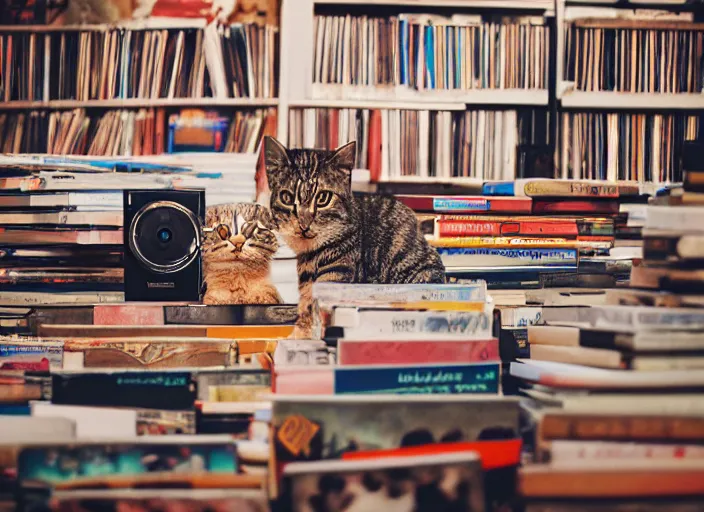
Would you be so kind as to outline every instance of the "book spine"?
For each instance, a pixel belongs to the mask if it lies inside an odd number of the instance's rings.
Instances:
[[[577,249],[540,249],[536,248],[526,249],[496,248],[453,248],[439,247],[437,250],[446,266],[486,266],[519,265],[534,266],[557,265],[577,265]]]
[[[435,312],[367,310],[359,311],[353,308],[337,308],[333,315],[333,324],[337,327],[342,327],[344,334],[343,339],[362,340],[385,340],[452,339],[461,338],[467,340],[483,340],[491,338],[491,315],[484,312]]]
[[[618,201],[565,201],[535,200],[533,203],[533,213],[587,213],[610,214],[619,214],[619,205]]]
[[[416,366],[400,367],[338,367],[334,369],[334,391],[336,395],[345,394],[496,394],[499,390],[500,363],[481,363],[465,365],[432,365],[421,367]]]
[[[627,440],[638,441],[643,440],[656,441],[661,440],[665,441],[682,440],[701,441],[701,434],[704,430],[704,418],[689,417],[598,415],[545,414],[540,424],[540,437],[545,440],[567,439],[572,440]]]
[[[499,360],[498,340],[494,339],[471,341],[360,341],[338,340],[337,353],[338,364],[344,366],[392,364],[423,364],[446,363],[459,363],[463,362],[474,363]]]
[[[550,463],[573,463],[577,461],[642,460],[648,460],[652,459],[659,460],[704,460],[704,447],[695,445],[621,442],[581,441],[557,440],[545,444]]]
[[[512,182],[504,182],[502,183],[484,183],[482,189],[482,194],[490,196],[512,196],[525,195],[520,193],[520,189],[517,194],[516,184]]]
[[[397,285],[346,285],[335,283],[314,283],[312,290],[313,299],[323,303],[327,302],[339,304],[341,300],[344,304],[359,301],[384,304],[406,302],[484,302],[486,298],[486,285],[480,281],[475,284],[459,284],[455,285],[427,284]]]
[[[476,235],[503,236],[512,235],[539,236],[577,236],[579,232],[576,221],[555,222],[531,221],[508,221],[504,222],[498,221],[464,220],[455,220],[439,218],[437,221],[439,237],[471,236]]]
[[[531,198],[506,198],[470,197],[408,196],[399,194],[396,198],[407,206],[416,211],[424,212],[451,213],[457,214],[461,213],[484,212],[531,213]]]

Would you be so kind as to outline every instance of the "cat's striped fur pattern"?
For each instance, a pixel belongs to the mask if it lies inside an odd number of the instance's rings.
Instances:
[[[359,283],[397,284],[406,283],[445,283],[444,267],[437,252],[429,245],[418,228],[417,220],[412,210],[389,196],[353,194],[351,190],[351,170],[354,166],[356,145],[352,142],[334,151],[299,149],[288,150],[272,137],[266,137],[264,145],[268,183],[271,190],[270,208],[277,228],[286,242],[297,255],[300,299],[297,334],[305,337],[311,329],[311,284],[316,281]]]

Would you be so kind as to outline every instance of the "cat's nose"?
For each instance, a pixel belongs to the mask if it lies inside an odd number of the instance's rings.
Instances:
[[[241,250],[246,240],[246,238],[241,234],[237,234],[230,238],[230,241],[234,246],[237,251]]]

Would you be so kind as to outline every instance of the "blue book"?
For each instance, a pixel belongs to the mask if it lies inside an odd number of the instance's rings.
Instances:
[[[508,182],[487,182],[483,184],[482,191],[482,195],[489,196],[515,196],[515,185],[513,181]]]
[[[449,365],[371,366],[364,367],[346,366],[334,368],[334,391],[336,395],[343,394],[498,394],[499,387],[500,364],[496,362],[488,363],[460,364]]]
[[[399,41],[401,53],[400,66],[400,81],[401,85],[409,85],[410,81],[408,76],[409,46],[409,28],[408,21],[404,19],[399,19]]]
[[[31,407],[28,405],[1,404],[0,404],[0,416],[6,416],[4,415],[13,416],[31,416]]]
[[[427,84],[427,89],[435,89],[436,84],[435,73],[435,57],[434,32],[432,26],[424,26],[425,36],[425,48]]]
[[[467,247],[456,248],[438,247],[437,249],[446,267],[476,266],[481,267],[520,266],[543,266],[556,265],[560,266],[577,265],[577,249],[571,248],[482,248]]]

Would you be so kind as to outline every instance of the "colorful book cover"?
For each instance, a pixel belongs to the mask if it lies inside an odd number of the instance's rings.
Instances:
[[[181,441],[159,442],[145,438],[146,442],[113,444],[101,443],[70,444],[26,447],[19,452],[17,463],[18,480],[22,486],[49,486],[78,488],[91,486],[101,482],[114,487],[129,487],[136,482],[165,480],[164,475],[171,474],[175,476],[202,473],[213,474],[233,474],[238,472],[236,443],[226,442],[223,436],[218,436],[219,442],[205,441],[196,442],[192,436]],[[119,485],[121,478],[127,485]]]
[[[461,338],[466,339],[483,340],[491,338],[492,317],[490,313],[473,311],[468,312],[456,311],[401,311],[389,309],[374,309],[339,307],[334,309],[331,325],[342,328],[344,333],[343,339],[366,340],[376,339],[381,340],[417,340]]]
[[[500,362],[459,365],[419,365],[407,366],[389,365],[373,367],[336,367],[334,371],[334,391],[335,395],[352,394],[494,394],[499,393]]]
[[[372,395],[395,394],[399,395],[448,394],[496,394],[499,390],[500,363],[496,361],[482,363],[464,364],[383,365],[367,366],[303,366],[275,368],[275,393],[291,395],[358,395],[365,394]]]
[[[0,345],[0,370],[29,370],[38,371],[57,370],[62,369],[63,363],[64,343],[45,341],[40,342],[26,341],[3,341]]]
[[[485,507],[481,464],[475,452],[437,456],[385,458],[374,460],[292,463],[285,468],[280,509],[292,512],[328,511],[339,510],[334,504],[345,503],[345,510],[371,511],[402,510],[421,512],[453,511],[460,512],[483,512]]]
[[[475,441],[481,439],[501,439],[516,438],[519,431],[519,400],[513,397],[464,395],[448,396],[393,396],[389,395],[369,396],[308,397],[304,396],[287,397],[275,395],[273,400],[272,429],[272,447],[274,454],[271,460],[270,480],[272,497],[278,496],[278,479],[284,464],[297,461],[309,461],[344,458],[345,454],[375,450],[385,450],[404,447]]]
[[[506,265],[511,266],[515,265],[530,266],[561,265],[577,265],[577,249],[569,248],[532,248],[528,249],[518,248],[483,248],[461,247],[438,247],[438,251],[444,264],[449,267],[476,266],[501,266]]]
[[[619,197],[619,186],[613,183],[593,181],[582,181],[547,179],[523,179],[506,182],[488,182],[483,184],[482,194],[490,196],[523,196],[536,197],[540,196],[555,197],[607,197],[612,198]]]

